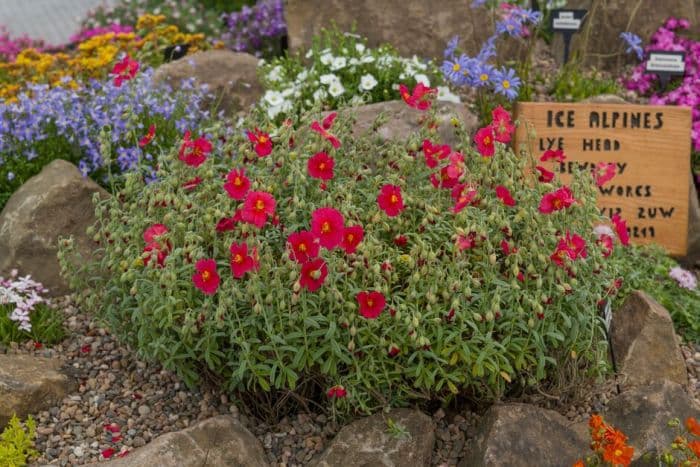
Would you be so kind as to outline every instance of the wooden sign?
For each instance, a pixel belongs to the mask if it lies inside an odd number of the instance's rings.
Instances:
[[[609,217],[618,213],[627,223],[631,241],[639,244],[655,242],[663,246],[671,254],[681,256],[686,254],[687,244],[690,167],[690,142],[691,120],[690,109],[672,106],[650,106],[626,104],[604,104],[532,103],[526,102],[516,104],[515,114],[520,123],[516,133],[515,146],[519,151],[524,143],[535,158],[548,149],[562,149],[566,157],[565,163],[547,162],[541,165],[560,174],[562,181],[567,184],[575,167],[588,172],[599,162],[616,164],[617,175],[598,190],[601,213]]]

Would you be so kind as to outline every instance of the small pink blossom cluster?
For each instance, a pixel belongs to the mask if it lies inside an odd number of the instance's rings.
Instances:
[[[20,330],[31,332],[30,314],[36,305],[45,302],[41,294],[48,292],[41,283],[32,280],[30,276],[18,277],[18,271],[15,269],[11,271],[9,280],[0,276],[0,305],[11,304],[15,306],[14,310],[10,313],[10,319],[17,322]]]
[[[30,38],[26,35],[21,37],[13,38],[4,26],[0,25],[0,61],[9,62],[13,62],[16,56],[24,49],[31,48],[42,49],[44,45],[42,41],[38,41]]]
[[[647,62],[643,62],[636,67],[629,78],[623,79],[623,83],[626,88],[642,95],[650,95],[650,104],[686,106],[692,108],[692,138],[694,150],[700,152],[700,41],[695,40],[678,33],[691,27],[688,20],[670,17],[652,36],[649,43],[645,48],[645,56],[649,56],[648,51],[668,51],[685,52],[685,75],[680,85],[667,92],[661,91],[655,86],[658,82],[658,76],[644,73]]]
[[[669,276],[678,282],[679,286],[691,290],[695,290],[697,287],[697,279],[693,273],[678,266],[673,268],[669,272]]]

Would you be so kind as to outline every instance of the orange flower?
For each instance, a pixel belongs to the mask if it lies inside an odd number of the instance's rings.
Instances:
[[[688,447],[690,448],[697,458],[700,458],[700,441],[696,440],[695,440],[688,443]]]
[[[583,460],[579,459],[574,463],[572,467],[585,467]]]
[[[691,433],[696,436],[700,436],[700,425],[694,417],[690,417],[686,419],[685,423],[687,430]]]
[[[610,462],[614,466],[620,466],[626,467],[630,464],[634,452],[633,448],[623,443],[612,443],[606,445],[605,450],[603,454],[603,458],[606,462]]]

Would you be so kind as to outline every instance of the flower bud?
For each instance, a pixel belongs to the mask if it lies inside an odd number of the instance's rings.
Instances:
[[[489,311],[485,314],[485,318],[487,322],[493,321],[494,317],[494,314],[491,312],[493,311]]]
[[[350,335],[354,337],[355,336],[357,332],[357,329],[354,325],[350,327],[349,331]]]
[[[301,288],[300,282],[298,281],[296,281],[293,285],[293,291],[296,293],[294,294],[298,294]]]
[[[348,344],[348,350],[351,352],[353,352],[355,348],[355,345],[354,340],[351,340]]]

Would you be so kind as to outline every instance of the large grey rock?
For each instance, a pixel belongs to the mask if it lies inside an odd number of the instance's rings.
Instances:
[[[661,3],[657,0],[569,0],[566,5],[567,9],[585,9],[589,12],[581,31],[573,36],[571,52],[580,55],[584,64],[599,68],[619,70],[626,63],[638,63],[636,55],[626,53],[627,45],[618,37],[622,31],[629,31],[639,35],[646,45],[652,33],[670,16],[689,19],[693,27],[697,27],[700,11],[697,0],[665,0]],[[555,43],[555,57],[559,59],[563,58],[563,42],[558,34]]]
[[[397,100],[371,104],[357,107],[353,109],[340,112],[353,112],[356,117],[352,132],[357,136],[375,132],[377,136],[383,140],[395,140],[400,141],[405,140],[421,128],[421,120],[424,116],[424,112],[418,111],[408,106],[402,101]],[[438,123],[438,141],[443,144],[455,144],[457,140],[454,127],[451,122],[452,117],[458,117],[464,124],[467,131],[471,133],[478,128],[478,118],[463,104],[457,104],[449,102],[434,102],[437,111],[436,116]],[[375,129],[375,121],[381,115],[386,119]]]
[[[288,30],[290,49],[305,49],[311,46],[313,36],[319,34],[322,28],[330,28],[333,23],[343,32],[349,32],[355,25],[357,34],[367,37],[371,47],[384,43],[391,43],[403,56],[411,56],[415,54],[421,57],[435,59],[442,58],[446,44],[453,35],[460,34],[464,44],[472,54],[493,31],[493,26],[484,8],[471,9],[472,0],[442,0],[437,4],[427,1],[385,0],[285,0],[285,14]]]
[[[217,111],[222,110],[229,116],[247,108],[259,100],[263,92],[262,87],[257,77],[257,69],[258,59],[249,54],[233,52],[228,50],[211,50],[196,53],[178,60],[159,66],[154,75],[154,82],[167,82],[176,90],[183,79],[194,77],[197,84],[201,85],[206,84],[213,97],[205,102],[206,105],[214,104]]]
[[[552,467],[569,466],[588,452],[588,439],[571,427],[567,419],[553,411],[522,403],[508,403],[492,406],[482,419],[476,437],[469,442],[466,454],[459,467],[495,467],[499,466],[518,467]]]
[[[687,370],[671,318],[667,310],[644,292],[635,291],[627,298],[622,307],[613,314],[610,332],[611,342],[619,373],[623,375],[622,386],[626,388],[646,384],[665,379],[684,385],[688,382]]]
[[[108,193],[91,180],[82,176],[75,166],[63,160],[54,160],[37,175],[31,178],[14,193],[0,214],[0,275],[7,277],[11,270],[17,268],[22,275],[28,274],[48,288],[51,295],[60,295],[68,293],[68,286],[60,275],[60,269],[57,257],[57,240],[59,236],[73,236],[78,252],[85,258],[89,258],[95,245],[85,232],[86,228],[95,222],[93,200],[94,192],[104,196]]]
[[[418,411],[406,409],[396,409],[387,414],[381,413],[355,421],[342,429],[316,463],[316,467],[344,467],[348,466],[367,467],[401,467],[405,466],[418,467],[430,465],[435,437],[434,426],[430,417]],[[388,432],[388,419],[404,427],[409,434],[406,436],[397,436]]]
[[[674,429],[668,427],[668,422],[676,417],[682,422],[688,417],[700,418],[700,408],[696,402],[689,397],[681,386],[665,379],[654,383],[629,390],[611,400],[604,415],[605,421],[625,433],[628,437],[628,442],[635,450],[633,459],[638,459],[637,465],[648,465],[639,458],[646,453],[652,454],[668,447],[676,435]]]
[[[229,416],[218,416],[203,421],[185,430],[163,434],[144,446],[134,450],[124,457],[88,465],[116,467],[143,467],[147,466],[170,467],[264,467],[268,466],[263,449],[258,440],[237,420]]]
[[[25,355],[0,354],[0,432],[15,413],[21,419],[30,414],[34,414],[59,404],[64,397],[76,387],[76,382],[60,371],[60,362],[55,359],[50,359]]]

